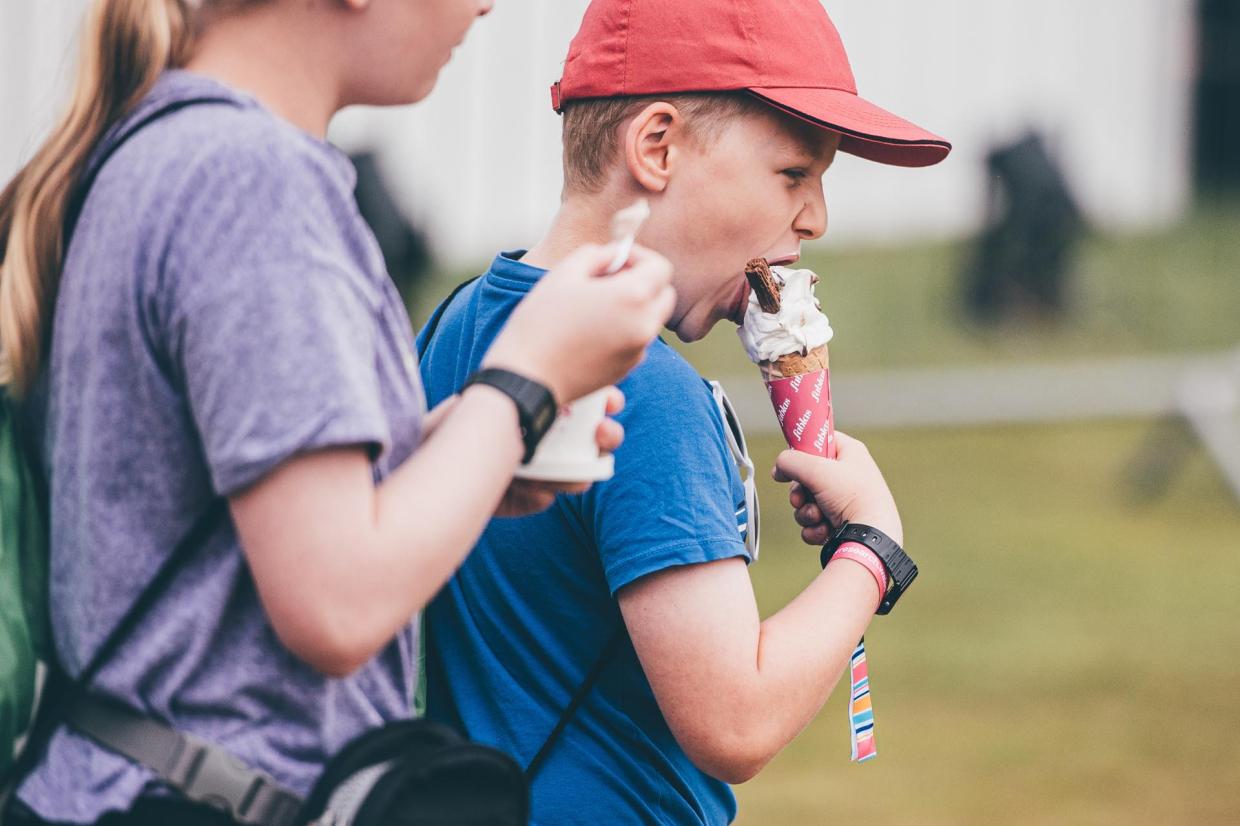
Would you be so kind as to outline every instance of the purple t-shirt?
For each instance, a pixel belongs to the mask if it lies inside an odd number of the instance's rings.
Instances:
[[[272,115],[253,100],[199,75],[171,70],[128,119],[130,123],[170,101],[225,95],[237,104],[191,105],[152,124],[118,150],[97,179],[68,252],[55,311],[53,339],[40,396],[51,490],[52,613],[59,657],[71,674],[80,670],[214,496],[237,494],[293,455],[333,445],[367,445],[377,481],[401,463],[417,446],[425,402],[413,354],[411,324],[353,199],[354,169],[340,152]],[[231,522],[222,521],[95,683],[107,694],[219,745],[299,793],[307,793],[327,758],[353,737],[385,721],[411,716],[418,667],[415,623],[353,676],[329,680],[297,659],[279,642],[265,614]],[[20,788],[20,798],[48,821],[89,822],[154,790],[149,772],[64,728],[55,735],[45,760]]]

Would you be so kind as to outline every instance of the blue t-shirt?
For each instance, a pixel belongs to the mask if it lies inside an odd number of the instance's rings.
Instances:
[[[429,715],[462,726],[471,738],[494,745],[528,765],[622,619],[613,595],[640,577],[668,568],[746,555],[743,487],[708,386],[672,348],[656,340],[644,360],[620,386],[626,394],[625,441],[615,455],[616,475],[579,496],[560,496],[548,512],[522,518],[493,520],[456,576],[427,612]],[[736,805],[730,787],[698,770],[678,745],[663,718],[626,634],[619,653],[572,720],[533,785],[533,821],[541,825],[589,822],[688,824],[725,824],[735,816]],[[455,392],[474,369],[514,308],[544,272],[505,254],[450,304],[422,361],[424,383],[432,404]]]
[[[189,106],[152,124],[119,149],[103,167],[72,239],[61,280],[39,407],[51,493],[51,609],[59,659],[72,674],[80,669],[216,495],[229,496],[249,486],[293,455],[330,446],[367,445],[380,479],[414,451],[425,406],[412,349],[412,327],[353,199],[354,172],[345,155],[269,113],[252,99],[199,75],[167,72],[126,121],[130,123],[169,103],[204,96],[227,97],[232,103]],[[306,793],[328,757],[355,736],[384,721],[409,717],[417,673],[417,638],[413,624],[365,666],[346,679],[328,679],[293,656],[280,642],[264,612],[231,521],[222,519],[96,682],[102,692],[222,747],[296,791]],[[90,823],[109,810],[124,809],[152,783],[150,772],[64,728],[19,795],[47,821]],[[96,158],[127,125],[122,124],[100,145]]]

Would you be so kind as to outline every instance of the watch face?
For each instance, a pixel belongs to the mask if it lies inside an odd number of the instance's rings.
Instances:
[[[532,423],[535,430],[542,432],[549,428],[553,421],[554,417],[554,406],[545,404],[538,408],[534,414]]]

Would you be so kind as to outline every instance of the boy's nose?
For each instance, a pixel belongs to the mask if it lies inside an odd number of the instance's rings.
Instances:
[[[797,235],[803,239],[810,240],[818,238],[825,234],[827,223],[827,211],[821,181],[817,181],[805,203],[794,221],[793,228]]]
[[[494,0],[479,0],[477,15],[479,17],[485,16],[491,12],[494,6]]]

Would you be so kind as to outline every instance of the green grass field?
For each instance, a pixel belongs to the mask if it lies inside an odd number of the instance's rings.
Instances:
[[[1138,507],[1126,482],[1126,466],[1149,438],[1150,423],[1131,423],[862,434],[883,467],[902,508],[910,550],[921,564],[921,578],[893,615],[876,621],[867,637],[880,757],[864,765],[849,764],[843,692],[838,691],[814,723],[756,779],[738,789],[742,824],[1232,824],[1240,822],[1240,657],[1240,511],[1206,457],[1196,452],[1161,500]],[[782,486],[764,485],[763,555],[752,571],[764,614],[777,610],[815,574],[815,551],[801,544],[791,520],[776,515],[784,505]],[[754,445],[758,467],[768,466],[783,443],[771,436]]]
[[[1047,426],[857,433],[871,446],[901,504],[909,549],[921,566],[921,579],[892,617],[877,620],[867,636],[880,757],[863,766],[849,764],[843,692],[838,691],[814,723],[754,780],[738,789],[741,824],[1240,824],[1240,508],[1204,452],[1182,430],[1150,420]],[[1060,324],[1029,323],[999,331],[969,330],[956,314],[955,274],[965,250],[959,244],[816,253],[805,261],[825,277],[820,294],[838,334],[832,346],[832,370],[1008,363],[1219,350],[1240,345],[1240,205],[1214,205],[1173,230],[1134,237],[1093,236],[1086,241],[1076,269],[1074,312]],[[816,553],[799,542],[781,487],[765,482],[763,556],[752,572],[764,615],[777,610],[815,574]],[[1168,438],[1183,446],[1187,458],[1159,496],[1142,501],[1128,473],[1139,452]],[[729,324],[685,351],[707,376],[750,371]],[[770,436],[753,440],[758,468],[769,468],[783,441]]]
[[[921,563],[922,577],[893,616],[877,620],[867,637],[880,757],[864,766],[849,764],[844,691],[838,691],[814,723],[754,781],[738,789],[742,824],[1240,824],[1240,528],[1240,509],[1202,449],[1172,425],[1135,421],[1040,427],[863,433],[901,503],[910,550]],[[963,253],[959,246],[823,254],[809,262],[826,278],[824,300],[839,336],[832,346],[833,370],[1046,360],[1217,350],[1240,345],[1240,209],[1203,210],[1174,231],[1129,238],[1093,237],[1086,242],[1076,273],[1077,308],[1064,322],[995,332],[970,331],[956,316],[955,273]],[[792,520],[773,516],[784,504],[780,486],[765,485],[764,556],[752,571],[764,614],[777,610],[815,573],[814,553],[800,544]],[[1160,497],[1143,503],[1129,475],[1135,458],[1162,438],[1183,442],[1189,458]],[[734,372],[737,345],[725,329],[708,348],[686,348],[706,371]],[[772,436],[757,442],[758,465],[768,467],[783,442]]]

